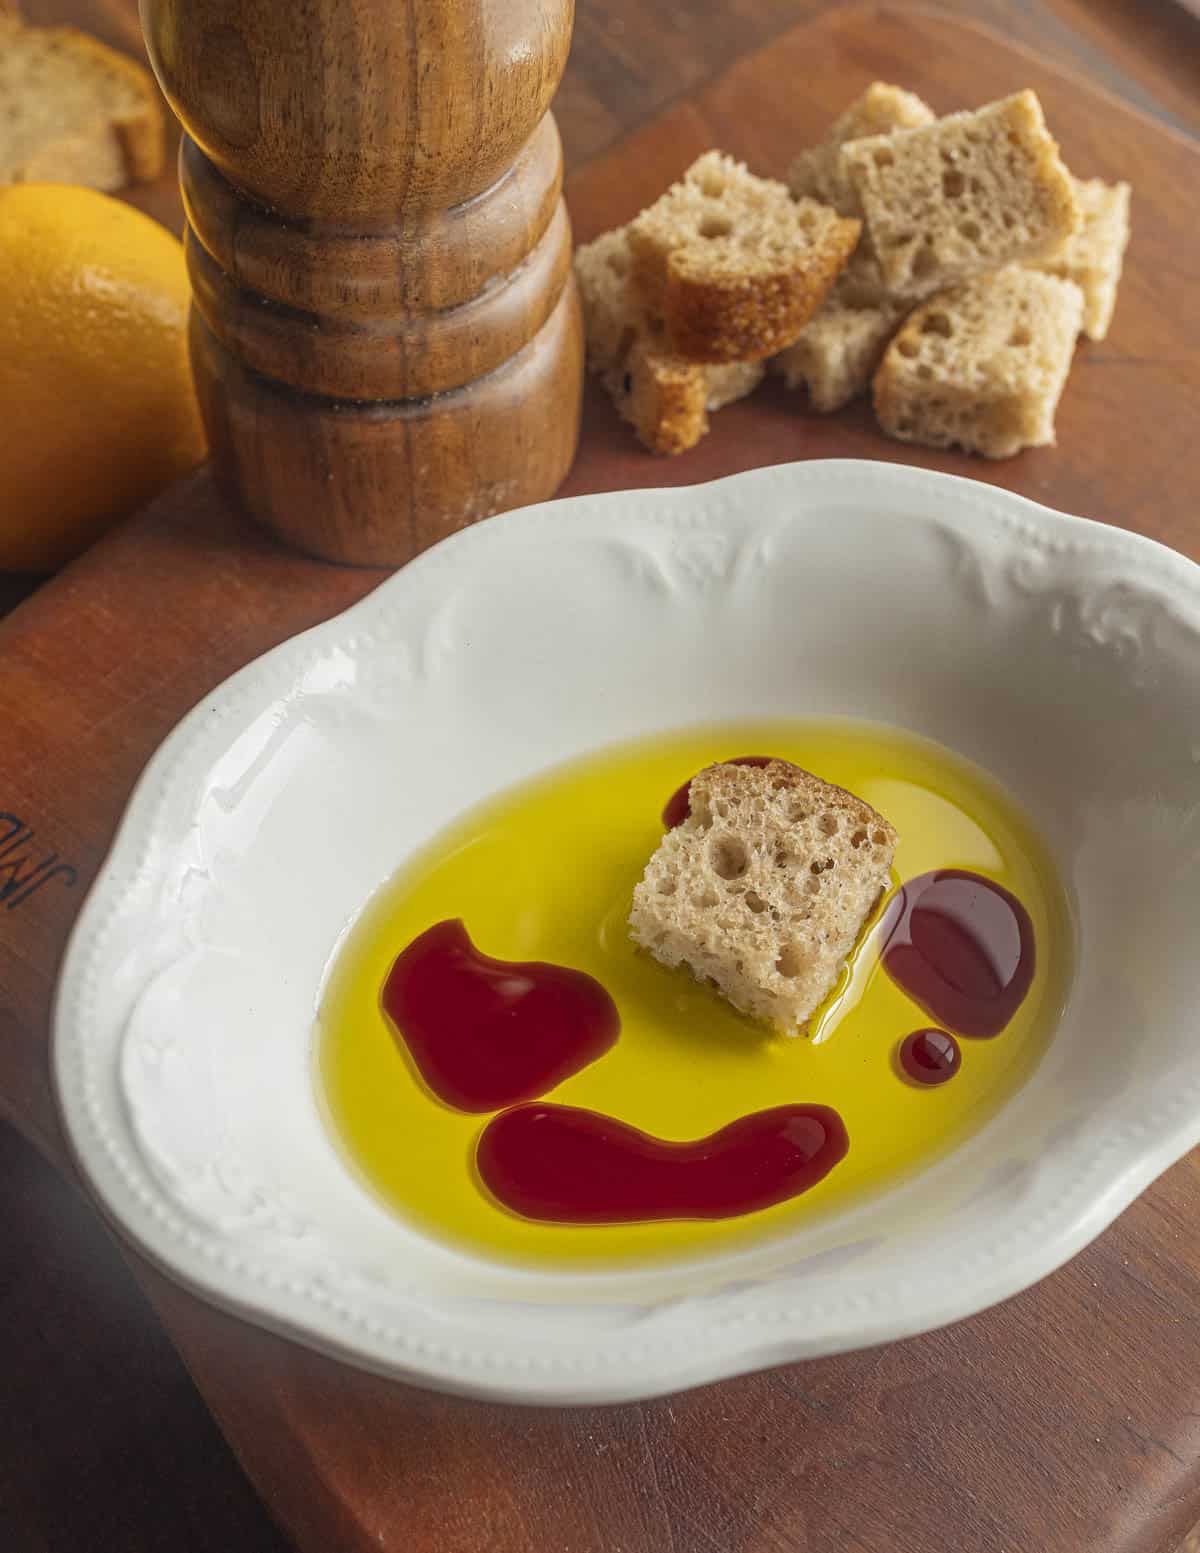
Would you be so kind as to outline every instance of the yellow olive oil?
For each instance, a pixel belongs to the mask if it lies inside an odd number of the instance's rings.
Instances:
[[[489,798],[436,837],[380,890],[345,937],[328,972],[318,1019],[317,1074],[330,1127],[361,1178],[401,1216],[448,1244],[499,1260],[546,1265],[624,1263],[696,1254],[774,1235],[894,1185],[978,1128],[1027,1079],[1053,1032],[1069,979],[1070,927],[1066,902],[1046,849],[1008,797],[983,772],[938,746],[880,724],[769,722],[691,730],[596,753]],[[1037,968],[1030,992],[1003,1034],[988,1040],[961,1039],[962,1069],[945,1085],[921,1088],[904,1079],[895,1060],[899,1041],[932,1021],[882,972],[870,931],[806,1037],[786,1039],[748,1020],[683,971],[669,971],[633,948],[625,928],[633,888],[662,835],[662,806],[678,786],[706,764],[744,754],[775,754],[859,795],[888,818],[899,831],[893,883],[940,868],[970,869],[998,882],[1025,904],[1035,928]],[[507,1212],[486,1193],[474,1172],[474,1149],[489,1116],[457,1112],[438,1101],[423,1084],[381,1009],[381,990],[394,958],[417,934],[446,918],[462,918],[477,948],[490,957],[551,962],[588,972],[614,997],[623,1023],[615,1047],[542,1098],[607,1113],[666,1139],[696,1139],[750,1112],[787,1103],[821,1103],[839,1110],[850,1136],[849,1154],[824,1181],[799,1198],[739,1219],[598,1226],[537,1223]]]

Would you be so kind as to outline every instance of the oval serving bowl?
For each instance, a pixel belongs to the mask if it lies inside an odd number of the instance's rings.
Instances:
[[[899,1338],[963,1317],[1024,1288],[1077,1252],[1200,1136],[1200,955],[1200,567],[1140,537],[1053,512],[990,486],[894,465],[832,460],[755,471],[701,487],[573,498],[493,519],[441,543],[347,613],[283,645],[232,678],[183,721],[148,766],[76,928],[60,978],[53,1061],[60,1106],[81,1168],[112,1220],[155,1263],[211,1301],[360,1366],[445,1390],[522,1401],[595,1402],[650,1396],[754,1368]],[[962,1148],[878,1198],[767,1244],[673,1266],[562,1275],[501,1267],[449,1249],[400,1222],[356,1182],[323,1124],[311,1071],[315,1002],[334,947],[370,895],[426,838],[480,798],[572,756],[659,730],[758,717],[861,717],[895,724],[951,746],[1002,781],[1047,839],[1077,918],[1074,975],[1062,1023],[1027,1085]]]

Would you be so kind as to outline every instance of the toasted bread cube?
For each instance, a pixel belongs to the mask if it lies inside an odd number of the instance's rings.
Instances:
[[[886,347],[904,312],[893,304],[853,308],[834,296],[826,301],[792,346],[772,359],[772,370],[784,379],[789,390],[807,389],[810,406],[821,413],[833,413],[867,390]]]
[[[894,86],[876,80],[834,121],[822,142],[799,153],[788,168],[787,183],[795,198],[812,198],[832,206],[844,217],[861,217],[862,210],[852,182],[840,167],[839,148],[848,141],[926,125],[934,121],[934,111],[916,95]]]
[[[897,439],[938,447],[958,446],[994,459],[1010,456],[1022,448],[1054,444],[1054,415],[1067,378],[1083,314],[1083,295],[1074,283],[1015,265],[977,278],[927,301],[910,315],[889,346],[874,378],[874,406],[882,429]]]
[[[765,374],[762,363],[704,365],[683,359],[666,345],[662,322],[650,313],[631,284],[632,262],[625,228],[602,235],[576,252],[575,262],[584,314],[589,368],[600,377],[622,417],[632,424],[639,438],[650,451],[673,455],[694,446],[709,429],[708,414],[752,392]]]
[[[631,290],[632,261],[625,227],[603,234],[575,251],[574,262],[584,320],[588,369],[599,376],[623,363],[635,339],[644,329],[643,311]]]
[[[1052,275],[1075,282],[1084,294],[1083,333],[1095,342],[1106,338],[1115,306],[1125,250],[1130,237],[1130,184],[1109,185],[1097,180],[1075,180],[1075,191],[1084,224],[1056,253],[1038,262],[1037,267]]]
[[[709,431],[709,414],[751,393],[764,378],[764,364],[758,362],[711,366],[690,362],[673,352],[638,339],[622,366],[605,375],[603,381],[621,416],[632,425],[643,444],[653,452],[676,455],[694,446]]]
[[[858,797],[786,762],[772,761],[762,768],[720,763],[691,780],[689,817],[665,835],[635,890],[629,928],[634,941],[668,967],[686,966],[699,980],[711,980],[734,1007],[791,1035],[797,1034],[828,995],[888,882],[897,838],[891,825]]]
[[[670,347],[692,360],[707,362],[760,361],[791,343],[822,301],[858,241],[860,225],[813,201],[794,202],[784,184],[756,177],[731,158],[713,150],[698,159],[669,191],[631,223],[628,231],[637,280],[648,308],[664,319]]]
[[[1080,218],[1073,182],[1045,125],[1039,101],[1033,91],[1025,91],[972,112],[951,115],[925,127],[849,142],[840,149],[839,158],[861,201],[873,251],[878,257],[885,286],[896,296],[923,297],[973,275],[1013,261],[1048,257],[1079,228]]]

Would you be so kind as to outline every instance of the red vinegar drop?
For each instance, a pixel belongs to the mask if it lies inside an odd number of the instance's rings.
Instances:
[[[913,1032],[901,1042],[898,1052],[899,1063],[905,1075],[920,1085],[935,1086],[945,1083],[957,1073],[961,1066],[961,1051],[953,1036],[942,1030],[931,1028]]]
[[[1026,996],[1036,970],[1033,924],[1024,906],[1005,888],[979,875],[961,870],[938,870],[907,881],[887,905],[879,931],[882,965],[894,981],[924,1010],[948,1029],[966,1037],[993,1037],[1005,1028]]]
[[[461,920],[448,920],[435,925],[415,939],[395,960],[384,987],[382,1002],[429,1088],[446,1103],[466,1111],[492,1111],[545,1092],[607,1051],[617,1039],[620,1023],[615,1003],[598,981],[583,972],[543,962],[509,962],[487,957],[473,945]]]
[[[669,1219],[718,1219],[751,1213],[789,1199],[815,1186],[846,1154],[850,1143],[839,1113],[822,1105],[786,1105],[744,1116],[706,1137],[686,1142],[665,1141],[613,1118],[589,1110],[544,1103],[517,1106],[492,1119],[484,1130],[477,1149],[477,1166],[484,1184],[505,1207],[530,1219],[575,1224],[619,1223]]]

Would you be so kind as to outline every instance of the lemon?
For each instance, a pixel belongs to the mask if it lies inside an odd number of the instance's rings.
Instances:
[[[0,570],[39,572],[54,570],[204,455],[205,444],[187,357],[186,324],[190,294],[181,244],[153,220],[119,201],[86,188],[28,183],[0,189]]]

